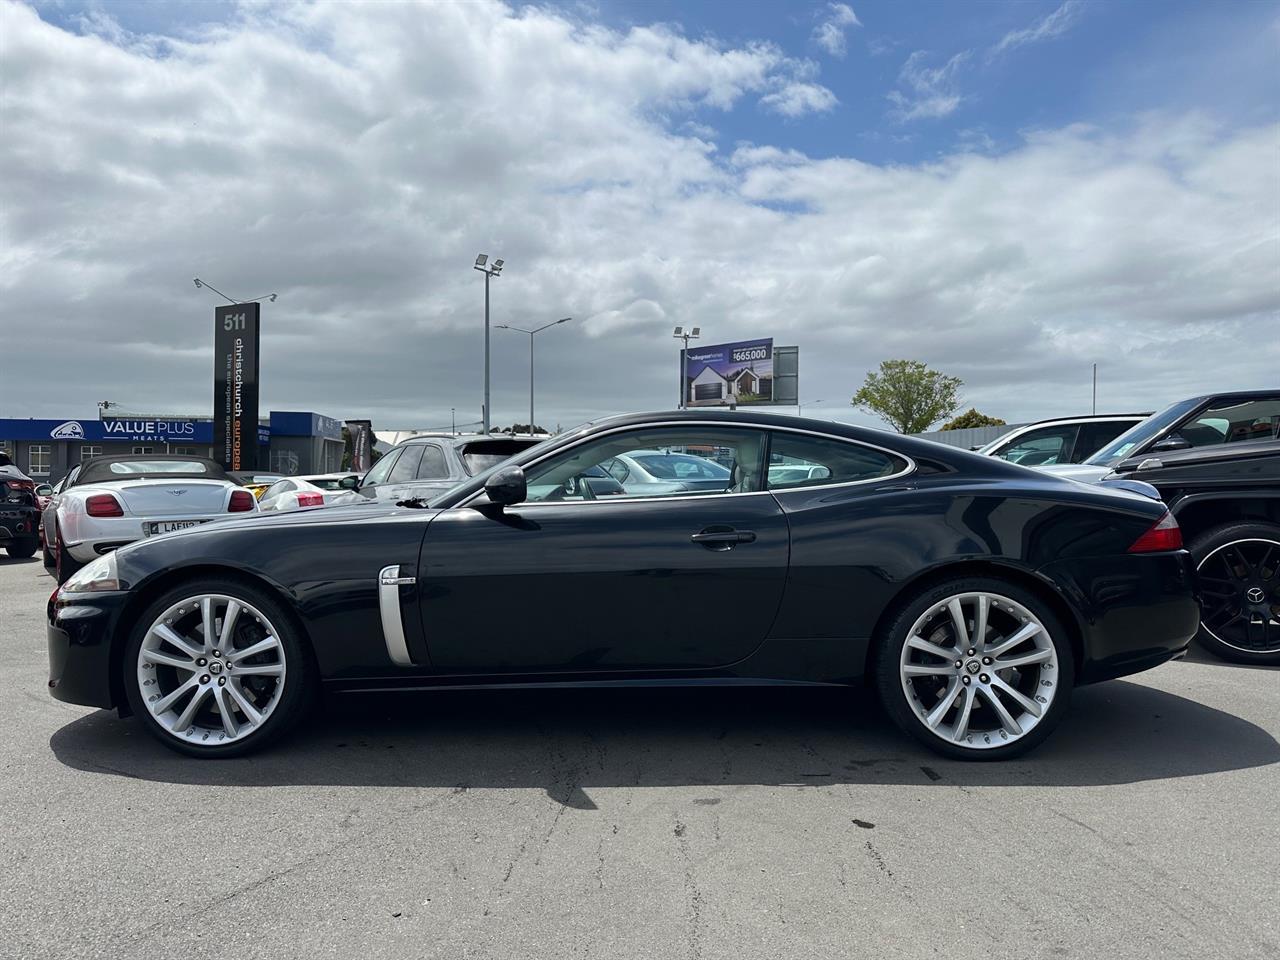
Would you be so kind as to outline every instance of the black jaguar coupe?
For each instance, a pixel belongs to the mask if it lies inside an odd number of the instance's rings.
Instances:
[[[1192,569],[1176,523],[1158,500],[1127,489],[1087,486],[951,447],[842,424],[766,414],[698,410],[622,417],[596,422],[549,440],[430,500],[361,504],[225,520],[131,544],[96,559],[62,585],[49,602],[50,691],[57,699],[132,713],[160,742],[194,757],[221,757],[256,750],[298,724],[321,688],[377,693],[447,686],[671,684],[838,684],[873,688],[896,723],[929,747],[954,758],[1012,757],[1043,741],[1067,712],[1072,687],[1150,668],[1183,653],[1200,623]]]

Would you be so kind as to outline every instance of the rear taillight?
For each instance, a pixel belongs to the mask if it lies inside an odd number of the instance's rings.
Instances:
[[[298,493],[297,500],[298,507],[305,507],[322,506],[324,502],[323,495],[319,493],[309,492]]]
[[[253,494],[245,490],[235,490],[231,494],[227,512],[244,512],[253,510],[254,504],[254,499]]]
[[[1178,523],[1171,513],[1166,512],[1157,522],[1137,539],[1128,549],[1128,553],[1162,552],[1182,549],[1183,545],[1182,533]]]
[[[86,501],[86,513],[92,517],[122,517],[124,513],[122,507],[115,497],[107,494],[89,496]]]

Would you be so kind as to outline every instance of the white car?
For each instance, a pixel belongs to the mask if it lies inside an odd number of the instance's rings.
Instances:
[[[1082,416],[1041,421],[1016,428],[977,448],[977,452],[1027,466],[1078,464],[1150,415],[1134,414]]]
[[[316,507],[369,501],[354,491],[360,478],[352,474],[337,473],[333,474],[284,478],[271,485],[261,496],[258,508],[262,511],[288,511],[310,507]],[[347,480],[347,486],[342,485]]]
[[[220,466],[208,459],[183,455],[115,455],[95,458],[76,466],[59,485],[42,518],[46,543],[53,546],[59,584],[95,558],[141,538],[177,531],[232,514],[257,512],[258,507],[252,493],[229,480]]]

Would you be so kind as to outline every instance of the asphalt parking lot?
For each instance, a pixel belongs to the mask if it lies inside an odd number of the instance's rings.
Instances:
[[[1169,664],[1144,675],[1077,691],[1071,714],[1048,744],[1026,759],[996,765],[944,761],[907,741],[855,692],[798,689],[453,693],[331,700],[304,733],[264,755],[221,762],[184,760],[110,713],[58,703],[47,696],[43,608],[53,584],[38,561],[0,560],[0,693],[6,736],[0,739],[0,957],[63,957],[724,957],[1276,957],[1280,951],[1275,889],[1280,863],[1280,674],[1206,661]]]

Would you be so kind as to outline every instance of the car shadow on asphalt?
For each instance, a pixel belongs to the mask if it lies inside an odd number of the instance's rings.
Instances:
[[[1051,738],[1028,756],[997,764],[945,761],[899,733],[860,690],[792,688],[468,691],[330,696],[302,730],[268,751],[243,758],[204,761],[179,757],[158,743],[134,720],[122,722],[110,711],[97,711],[65,725],[52,736],[50,746],[61,763],[82,771],[159,782],[218,786],[341,785],[448,788],[541,788],[564,805],[592,810],[592,787],[884,785],[953,786],[1093,786],[1192,776],[1262,766],[1280,761],[1280,745],[1268,732],[1236,716],[1157,689],[1123,680],[1075,690],[1071,712]]]

